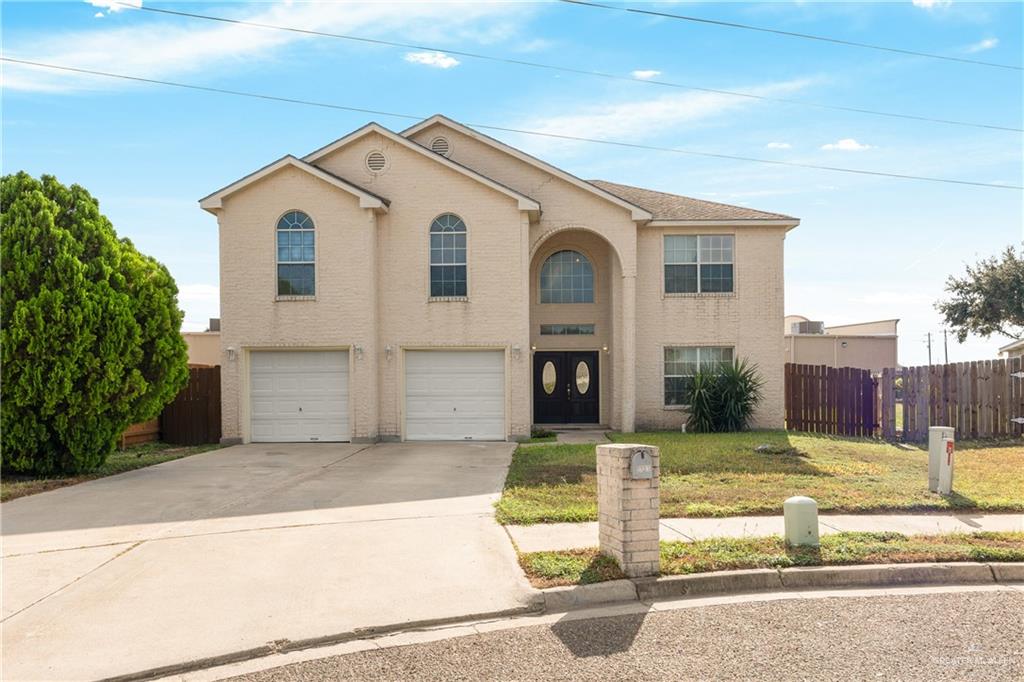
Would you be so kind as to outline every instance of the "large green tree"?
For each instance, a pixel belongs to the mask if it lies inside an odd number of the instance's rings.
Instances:
[[[1011,245],[1000,256],[981,260],[975,265],[968,265],[964,277],[950,276],[946,284],[946,290],[950,295],[949,299],[937,302],[936,307],[962,343],[971,332],[986,338],[995,333],[1017,339],[1024,337],[1024,249],[1019,256]]]
[[[23,172],[0,178],[0,260],[3,266],[0,287],[0,358],[2,362],[2,464],[5,471],[45,474],[87,471],[101,465],[115,447],[119,435],[132,423],[154,418],[188,381],[187,348],[179,332],[182,316],[177,304],[177,286],[165,266],[138,251],[128,239],[118,239],[111,222],[100,212],[98,201],[79,185],[65,186],[47,174],[38,180]]]

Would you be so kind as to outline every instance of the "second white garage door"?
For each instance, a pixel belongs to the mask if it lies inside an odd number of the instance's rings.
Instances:
[[[504,353],[500,351],[407,351],[405,355],[406,375],[406,439],[411,440],[505,440],[505,396]]]
[[[251,440],[255,442],[301,442],[346,441],[350,439],[348,419],[348,353],[343,351],[260,351],[251,353]]]

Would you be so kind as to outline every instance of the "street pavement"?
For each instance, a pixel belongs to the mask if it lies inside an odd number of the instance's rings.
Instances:
[[[372,649],[278,667],[231,678],[232,682],[309,682],[345,680],[690,680],[1024,680],[1024,587],[1004,587],[996,589],[907,589],[901,594],[785,599],[764,599],[582,619],[569,614],[550,624],[494,630],[477,629],[473,634],[432,642]]]
[[[401,443],[369,445],[326,444],[257,444],[231,447],[2,504],[3,680],[94,680],[267,646],[270,642],[330,637],[359,628],[497,612],[527,607],[532,596],[503,529],[494,521],[492,505],[500,493],[514,446],[506,443]]]

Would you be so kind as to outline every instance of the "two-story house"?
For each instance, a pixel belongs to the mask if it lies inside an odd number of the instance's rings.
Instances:
[[[219,224],[223,432],[227,441],[505,440],[528,437],[532,424],[601,424],[616,429],[678,428],[684,420],[686,382],[700,362],[743,357],[758,365],[766,384],[755,418],[759,427],[783,425],[783,248],[786,232],[799,224],[796,218],[601,181],[586,181],[443,116],[433,116],[398,134],[373,122],[301,158],[287,156],[202,199],[199,206],[216,215]]]

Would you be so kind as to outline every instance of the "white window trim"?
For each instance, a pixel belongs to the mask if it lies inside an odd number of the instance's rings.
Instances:
[[[694,234],[673,232],[663,234],[661,242],[662,256],[661,288],[663,297],[668,298],[711,298],[720,297],[724,298],[735,297],[737,290],[737,280],[736,257],[737,242],[735,233],[710,233]],[[701,265],[725,265],[733,265],[732,291],[723,292],[701,292]],[[697,265],[697,292],[668,292],[666,288],[665,265]],[[697,261],[693,263],[668,263],[667,258],[666,240],[670,237],[697,237]],[[701,260],[701,238],[714,236],[727,237],[732,237],[732,261],[711,261],[705,262]]]
[[[428,302],[466,302],[470,300],[469,292],[471,291],[470,270],[468,264],[471,258],[470,249],[469,227],[467,222],[460,213],[452,211],[444,211],[431,219],[427,229],[427,279],[426,283],[428,298]],[[465,251],[465,263],[441,263],[435,265],[432,261],[430,242],[431,234],[459,234],[457,233],[435,233],[430,230],[435,220],[445,215],[454,215],[463,223],[465,229],[462,233],[465,237],[466,246]],[[431,273],[433,267],[453,266],[464,265],[466,273],[466,295],[447,295],[433,296],[432,291],[432,280]]]
[[[676,411],[680,410],[684,411],[689,409],[689,404],[682,404],[670,405],[666,403],[664,381],[668,378],[682,378],[694,375],[682,374],[668,374],[667,369],[667,362],[665,359],[665,351],[668,349],[679,349],[690,348],[697,349],[698,353],[698,358],[697,362],[698,366],[701,364],[700,353],[702,349],[724,349],[726,348],[730,350],[732,359],[735,359],[735,345],[724,343],[716,343],[710,342],[699,345],[693,344],[667,344],[662,346],[662,380],[661,384],[662,402],[663,409],[667,411]]]
[[[291,208],[281,213],[273,224],[273,240],[274,245],[273,254],[274,259],[273,276],[273,283],[274,301],[286,302],[291,301],[316,301],[319,285],[319,270],[318,266],[319,248],[317,231],[318,220],[308,211],[296,208]],[[282,217],[291,212],[299,212],[304,214],[314,223],[311,231],[314,235],[314,257],[313,261],[291,262],[281,262],[278,257],[278,251],[277,236],[279,231],[278,226]],[[300,295],[280,294],[278,268],[282,264],[312,264],[314,269],[314,293],[309,295]]]

